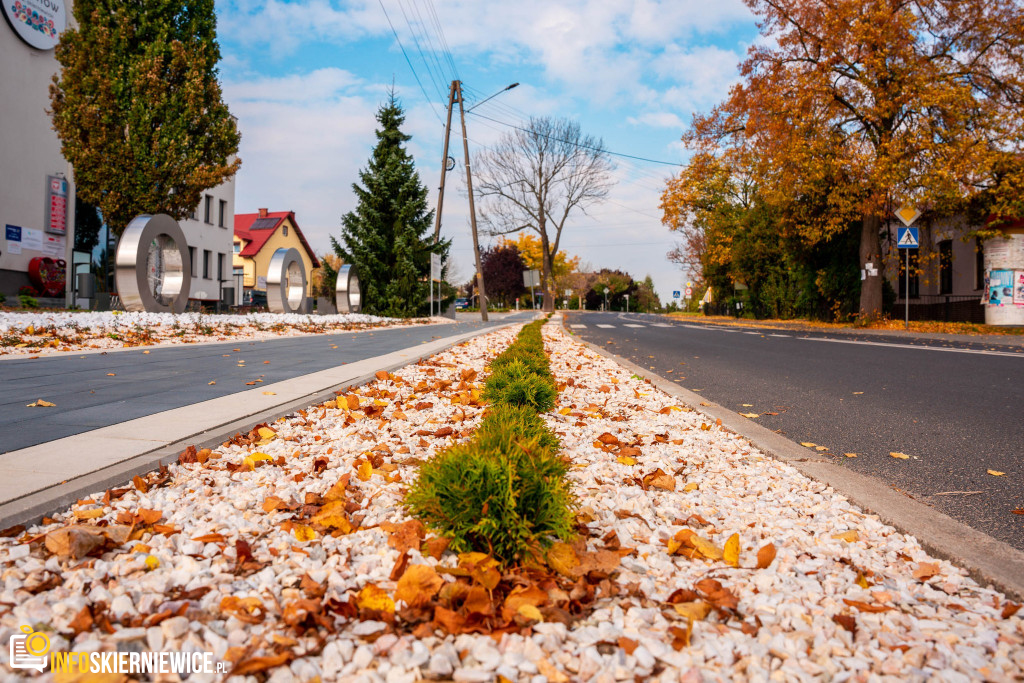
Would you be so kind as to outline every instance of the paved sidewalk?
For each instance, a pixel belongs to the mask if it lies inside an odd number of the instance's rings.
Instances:
[[[0,528],[35,520],[92,491],[127,481],[136,474],[153,470],[160,463],[172,461],[187,444],[206,445],[218,444],[237,431],[280,416],[332,396],[334,391],[369,380],[379,370],[389,371],[415,362],[461,342],[505,326],[498,324],[477,329],[277,382],[261,383],[257,389],[237,392],[181,406],[0,454]]]

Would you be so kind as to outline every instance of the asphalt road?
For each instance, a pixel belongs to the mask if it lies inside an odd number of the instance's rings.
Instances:
[[[1024,550],[1024,516],[1011,513],[1024,507],[1024,347],[1019,340],[985,337],[973,342],[884,335],[790,331],[755,326],[727,327],[636,314],[584,313],[570,315],[566,322],[575,334],[736,412],[758,414],[756,421],[796,442],[808,442],[829,448],[821,453],[850,468],[870,476],[1018,549]],[[891,451],[910,455],[907,460],[891,457]],[[1002,476],[991,476],[986,470],[1006,473]]]
[[[265,385],[443,338],[485,327],[479,320],[460,316],[460,323],[427,325],[370,330],[361,332],[155,348],[139,348],[106,353],[70,354],[32,359],[4,359],[0,364],[0,454],[175,408],[247,390],[260,391]],[[488,326],[531,317],[529,311],[510,317],[493,316]],[[26,407],[40,398],[56,404],[55,408]]]

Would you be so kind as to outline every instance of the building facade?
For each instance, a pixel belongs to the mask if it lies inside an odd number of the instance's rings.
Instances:
[[[21,287],[32,285],[28,274],[33,258],[46,257],[71,263],[74,217],[74,187],[72,169],[62,156],[59,141],[51,126],[48,86],[59,69],[53,50],[59,34],[70,21],[71,4],[70,0],[5,0],[0,11],[5,16],[0,22],[0,141],[0,220],[4,232],[0,236],[0,290],[10,302]]]
[[[233,274],[232,255],[235,191],[234,178],[224,183],[204,192],[201,196],[199,205],[188,218],[179,222],[188,243],[192,274],[190,299],[208,304],[223,300],[230,305],[241,304],[241,288]]]
[[[320,267],[320,262],[304,237],[292,211],[270,212],[265,207],[254,213],[236,215],[234,225],[233,266],[236,276],[241,279],[243,291],[266,293],[266,278],[270,260],[276,250],[294,248],[298,250],[303,262],[307,284],[307,296],[312,296],[312,270]]]

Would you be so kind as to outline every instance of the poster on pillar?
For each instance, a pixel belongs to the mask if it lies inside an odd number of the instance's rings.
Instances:
[[[989,275],[989,282],[988,286],[989,294],[987,304],[991,306],[999,306],[1012,304],[1014,299],[1013,282],[1013,271],[1007,270],[992,270]]]

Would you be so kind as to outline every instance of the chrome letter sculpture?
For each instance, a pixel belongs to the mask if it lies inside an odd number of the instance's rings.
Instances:
[[[191,277],[191,265],[184,234],[177,222],[167,214],[139,215],[129,223],[118,243],[115,259],[115,275],[117,290],[126,311],[164,312],[183,313],[189,300]]]
[[[268,267],[267,278],[267,303],[269,311],[275,313],[303,313],[307,287],[307,282],[304,264],[298,250],[294,248],[278,248],[272,256]]]
[[[356,313],[361,313],[361,295],[360,284],[356,268],[351,265],[343,265],[337,273],[336,288],[336,306],[339,314]]]

